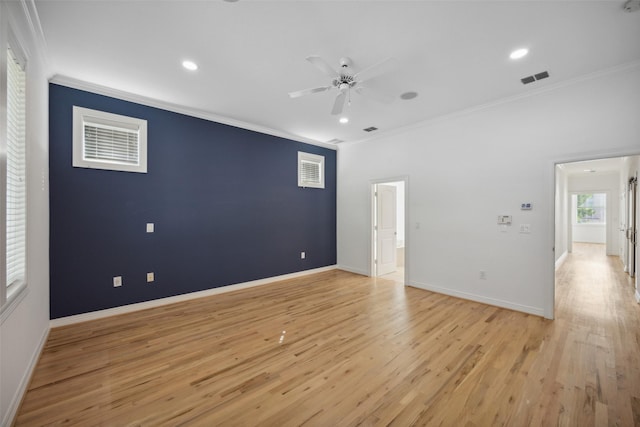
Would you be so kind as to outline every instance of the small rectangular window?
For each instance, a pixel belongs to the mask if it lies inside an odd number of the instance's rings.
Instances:
[[[6,202],[6,284],[7,288],[16,288],[26,282],[26,75],[24,61],[10,46],[7,50],[7,145]]]
[[[302,152],[298,152],[298,187],[325,188],[324,173],[324,156]]]
[[[147,173],[147,124],[145,120],[74,106],[73,111],[73,166],[77,167],[143,173]]]
[[[606,224],[606,193],[590,193],[586,194],[582,194],[577,194],[576,199],[576,216],[574,220],[576,224]]]

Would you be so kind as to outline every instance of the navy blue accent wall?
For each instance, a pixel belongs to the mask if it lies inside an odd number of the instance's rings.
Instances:
[[[52,319],[326,266],[336,264],[336,151],[53,84],[50,88],[50,306]],[[72,167],[72,109],[74,105],[148,120],[148,174],[76,168]],[[297,151],[304,151],[325,156],[326,189],[304,189],[297,186]],[[123,276],[123,287],[113,288],[113,276]],[[146,272],[155,272],[154,283],[146,283]],[[155,223],[155,233],[146,233],[147,222]],[[300,251],[306,251],[306,259],[300,259]]]

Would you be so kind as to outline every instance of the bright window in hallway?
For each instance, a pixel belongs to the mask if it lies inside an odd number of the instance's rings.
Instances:
[[[584,193],[582,194],[577,194],[576,216],[574,220],[576,224],[606,224],[606,193]]]

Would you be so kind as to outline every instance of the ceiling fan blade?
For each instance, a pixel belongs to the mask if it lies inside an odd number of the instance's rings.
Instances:
[[[390,71],[396,67],[397,62],[395,58],[391,57],[382,61],[359,72],[354,75],[354,80],[361,82],[378,76],[386,73]]]
[[[357,86],[355,90],[358,94],[368,97],[372,99],[381,103],[388,104],[392,103],[394,101],[395,97],[387,93],[381,92],[377,90],[370,89],[366,87],[362,86]]]
[[[335,100],[331,113],[333,115],[338,115],[342,113],[347,93],[346,91],[340,91],[336,97]]]
[[[306,60],[308,61],[321,71],[333,78],[337,76],[338,72],[322,58],[319,56],[312,55],[307,57]]]
[[[295,98],[320,92],[323,92],[328,90],[331,89],[331,86],[326,86],[324,87],[319,87],[302,90],[289,93],[290,98]]]

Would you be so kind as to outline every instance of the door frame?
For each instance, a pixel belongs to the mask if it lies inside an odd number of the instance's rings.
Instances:
[[[404,238],[405,246],[404,285],[407,286],[410,282],[410,256],[409,258],[410,248],[409,205],[409,175],[400,176],[385,178],[373,179],[369,181],[370,197],[370,215],[369,228],[370,232],[369,247],[369,265],[370,263],[369,274],[370,277],[376,277],[375,252],[375,240],[376,236],[375,231],[376,200],[375,193],[377,184],[385,184],[395,182],[404,182],[404,210],[405,232]]]
[[[547,219],[551,225],[551,233],[548,237],[547,243],[550,250],[548,258],[547,273],[549,278],[544,307],[544,317],[548,319],[554,319],[555,315],[555,290],[556,286],[555,271],[556,260],[555,255],[556,223],[555,225],[556,203],[556,169],[558,165],[568,163],[597,160],[609,158],[640,156],[640,151],[634,148],[627,151],[606,151],[588,154],[582,154],[578,153],[568,157],[551,159],[548,164],[547,183],[548,195],[546,199],[550,201],[547,215]]]

